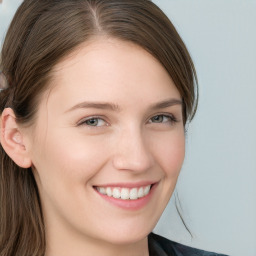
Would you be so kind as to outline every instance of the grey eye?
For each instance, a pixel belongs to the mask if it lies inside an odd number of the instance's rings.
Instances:
[[[93,119],[86,120],[85,123],[90,126],[97,126],[99,122],[99,119],[97,118],[91,118]]]
[[[169,123],[171,124],[177,122],[176,118],[174,116],[165,114],[158,114],[160,115],[156,115],[152,117],[149,121],[151,123],[157,123],[161,124],[161,123],[165,124]]]
[[[102,118],[96,117],[92,117],[88,118],[84,120],[83,120],[77,125],[83,125],[93,127],[97,127],[108,126],[108,125]]]
[[[162,115],[157,115],[152,118],[151,119],[152,122],[157,123],[162,123],[164,119],[164,116]]]

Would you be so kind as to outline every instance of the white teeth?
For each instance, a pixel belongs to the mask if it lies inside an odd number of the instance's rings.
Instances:
[[[148,194],[150,190],[150,186],[146,186],[144,189],[144,195],[147,195]]]
[[[130,196],[129,189],[127,188],[122,188],[121,191],[121,199],[128,200]]]
[[[121,194],[119,189],[118,188],[114,188],[113,191],[113,197],[116,198],[120,198]]]
[[[112,191],[110,187],[107,187],[106,189],[106,193],[109,197],[112,196]]]
[[[104,187],[100,187],[98,188],[97,188],[100,193],[105,195],[106,193],[106,191]]]
[[[130,191],[130,199],[133,199],[134,200],[138,198],[138,189],[136,188],[132,188]]]
[[[151,187],[151,185],[148,185],[148,186],[136,188],[130,188],[132,189],[126,188],[114,187],[97,187],[98,192],[104,195],[110,196],[108,197],[120,198],[124,200],[135,200],[139,198],[141,198],[149,194]]]
[[[142,186],[140,189],[139,187],[138,194],[139,199],[140,198],[144,196],[144,190]]]

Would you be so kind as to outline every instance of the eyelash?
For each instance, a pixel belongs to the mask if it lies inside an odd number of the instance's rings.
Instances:
[[[173,124],[178,122],[177,118],[173,115],[169,114],[160,114],[156,115],[149,119],[151,120],[156,117],[162,117],[163,119],[166,118],[170,121],[164,122],[155,122],[159,124],[167,123],[171,123],[172,126]],[[150,123],[155,123],[151,121]]]
[[[90,127],[102,127],[100,126],[96,126],[87,124],[87,122],[94,120],[101,120],[108,125],[105,126],[109,126],[108,124],[102,117],[98,116],[93,116],[82,120],[78,123],[78,126],[84,125]]]
[[[173,125],[173,124],[178,122],[178,121],[174,115],[168,114],[157,114],[149,119],[149,123],[151,124],[155,123],[157,124],[161,124],[172,123],[169,125]],[[87,123],[93,120],[102,120],[105,124],[106,122],[106,126],[110,126],[109,125],[102,117],[98,116],[94,116],[81,120],[78,124],[78,126],[80,126],[84,125],[90,127],[96,127],[98,128],[103,126],[104,125],[99,126],[95,125],[91,125]],[[169,119],[169,121],[161,122],[152,122],[152,119],[156,117],[162,117],[162,119],[167,118]]]

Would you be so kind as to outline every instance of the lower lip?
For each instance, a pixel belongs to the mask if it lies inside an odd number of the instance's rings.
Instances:
[[[112,204],[120,208],[127,210],[131,210],[135,211],[140,209],[147,205],[147,204],[150,200],[154,192],[157,185],[158,184],[154,184],[151,188],[149,194],[148,194],[145,196],[144,197],[133,200],[123,200],[119,198],[110,197],[106,195],[104,195],[100,193],[95,189],[95,190],[103,199]]]

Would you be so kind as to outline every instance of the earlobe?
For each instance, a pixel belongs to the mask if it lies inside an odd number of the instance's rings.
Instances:
[[[1,127],[0,125],[1,133],[1,137],[0,141],[4,150],[15,163],[19,166],[23,168],[30,168],[32,163],[27,150],[26,146],[24,142],[24,136],[21,130],[16,121],[16,118],[14,113],[12,109],[10,108],[6,108],[3,112],[1,116]]]

